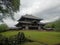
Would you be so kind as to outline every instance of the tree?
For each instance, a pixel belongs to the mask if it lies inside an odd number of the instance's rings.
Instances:
[[[55,30],[59,32],[60,32],[60,19],[56,21],[55,24]]]
[[[0,27],[0,32],[3,32],[8,30],[10,28],[5,24],[1,24]]]
[[[0,15],[0,19],[3,23],[3,18],[5,18],[9,16],[13,19],[14,19],[13,16],[15,11],[16,13],[19,9],[20,4],[20,0],[0,0],[0,14],[3,14],[1,15]]]

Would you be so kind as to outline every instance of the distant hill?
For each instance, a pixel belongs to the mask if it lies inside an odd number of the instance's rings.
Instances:
[[[60,31],[60,19],[54,22],[56,31]]]
[[[60,19],[59,19],[55,21],[47,24],[45,27],[46,28],[54,28],[55,31],[60,31]]]

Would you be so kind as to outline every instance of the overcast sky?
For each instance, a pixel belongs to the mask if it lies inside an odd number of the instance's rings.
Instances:
[[[21,0],[21,6],[20,6],[20,11],[16,13],[14,17],[15,17],[15,19],[19,19],[22,15],[25,15],[25,14],[31,14],[40,18],[43,18],[44,20],[42,22],[51,22],[51,21],[54,21],[57,20],[58,18],[60,18],[60,0]],[[12,23],[13,25],[16,24],[17,21],[15,21],[15,24],[14,21],[11,20],[11,21],[7,21],[6,19],[5,22],[9,25],[12,26]],[[9,20],[9,19],[8,19]],[[14,24],[13,23],[14,23]]]

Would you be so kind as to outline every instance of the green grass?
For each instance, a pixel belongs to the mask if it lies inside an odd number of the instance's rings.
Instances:
[[[60,32],[48,32],[36,31],[32,30],[34,31],[26,30],[24,31],[9,31],[1,33],[0,34],[2,34],[7,37],[9,37],[15,35],[19,32],[24,32],[26,37],[32,40],[36,41],[37,42],[28,43],[30,42],[23,44],[26,45],[39,45],[38,41],[39,42],[42,42],[48,44],[49,45],[53,45],[59,43],[60,43]]]

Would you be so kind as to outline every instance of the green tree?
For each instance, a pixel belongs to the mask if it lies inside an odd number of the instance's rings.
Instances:
[[[55,30],[60,32],[60,19],[56,21],[55,24]]]
[[[4,17],[5,18],[9,16],[13,19],[14,19],[13,16],[15,11],[16,13],[19,9],[20,5],[20,0],[0,0],[0,13],[2,13],[2,15],[0,15],[0,19],[2,22]]]
[[[9,29],[7,25],[5,24],[0,24],[0,32],[1,32],[5,31]]]
[[[54,22],[49,23],[45,25],[45,28],[52,28],[56,31],[60,31],[60,19]]]

